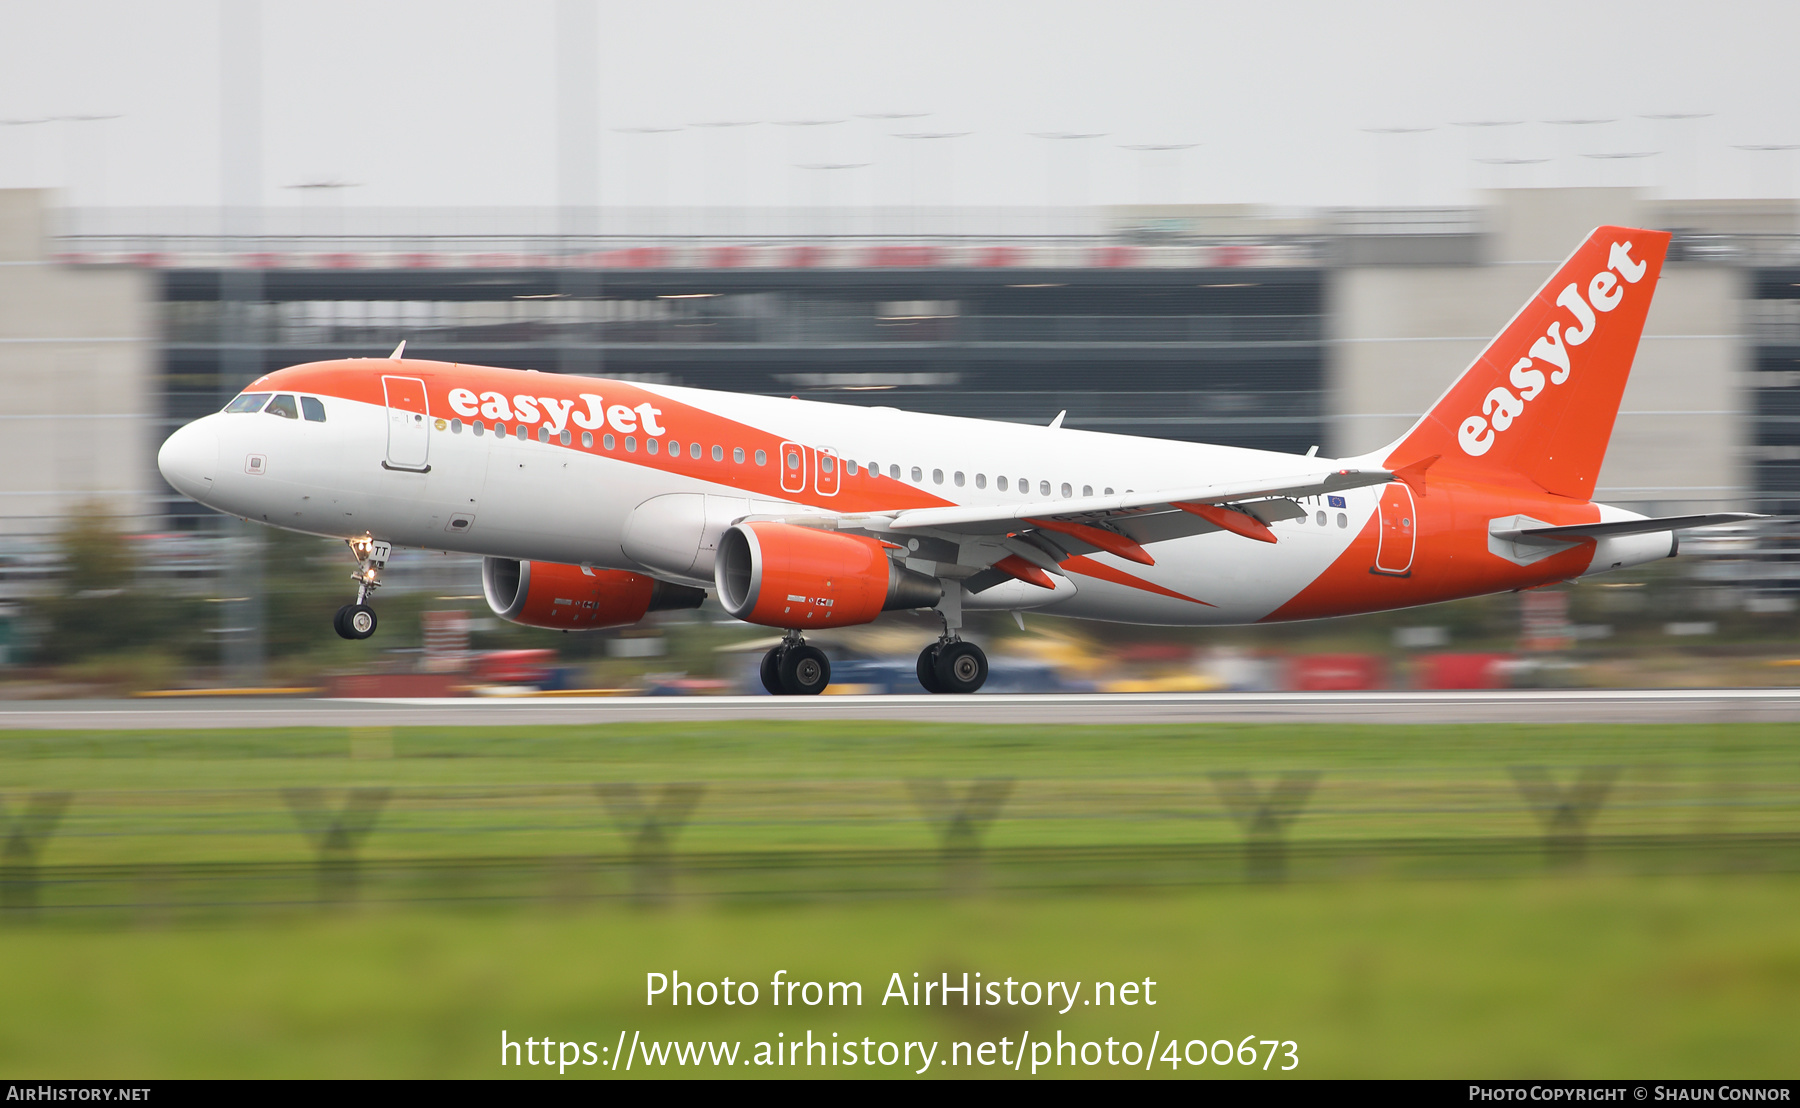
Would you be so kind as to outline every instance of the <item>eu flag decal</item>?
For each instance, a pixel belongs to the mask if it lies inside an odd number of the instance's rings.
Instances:
[[[1344,508],[1346,505],[1345,497],[1333,495],[1327,497],[1328,506],[1334,508]]]

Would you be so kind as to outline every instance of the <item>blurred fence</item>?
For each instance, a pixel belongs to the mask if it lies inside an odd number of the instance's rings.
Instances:
[[[940,777],[622,782],[406,784],[324,787],[134,787],[16,790],[0,793],[0,903],[12,919],[40,913],[200,915],[345,903],[534,903],[604,899],[766,899],[1058,892],[1256,882],[1512,876],[1581,867],[1596,873],[1800,872],[1800,773],[1766,747],[1759,754],[1729,760],[1475,766],[1414,761],[1387,768],[1349,767],[1082,778]],[[384,732],[352,732],[349,754],[367,768],[395,755],[395,739]]]

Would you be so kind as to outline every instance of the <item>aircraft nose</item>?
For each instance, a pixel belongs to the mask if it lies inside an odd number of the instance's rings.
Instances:
[[[167,482],[179,492],[196,500],[202,500],[211,489],[218,464],[219,444],[217,433],[202,420],[191,423],[175,431],[160,448],[157,461],[159,469]]]

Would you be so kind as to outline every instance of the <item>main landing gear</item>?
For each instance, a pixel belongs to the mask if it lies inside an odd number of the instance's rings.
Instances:
[[[830,663],[824,652],[805,643],[798,632],[789,632],[780,644],[765,655],[760,668],[760,679],[771,695],[819,695],[830,682]]]
[[[371,637],[377,628],[377,614],[367,602],[375,590],[380,587],[380,572],[391,553],[391,543],[367,538],[346,540],[359,565],[351,577],[358,582],[357,600],[340,608],[333,618],[334,629],[340,637],[352,640],[362,640]]]
[[[977,645],[962,641],[959,634],[962,624],[960,589],[947,590],[943,601],[936,610],[943,622],[943,631],[939,639],[925,648],[919,655],[916,672],[920,685],[932,694],[971,694],[980,689],[988,678],[989,664],[984,652]]]
[[[988,676],[989,666],[984,652],[975,644],[963,641],[947,633],[945,637],[927,646],[919,655],[916,671],[919,682],[929,692],[936,694],[971,694],[981,688]]]

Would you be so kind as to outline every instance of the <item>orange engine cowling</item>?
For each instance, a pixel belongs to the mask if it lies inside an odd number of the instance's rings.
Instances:
[[[735,618],[761,625],[795,629],[854,625],[871,622],[884,610],[932,607],[942,598],[942,587],[936,579],[907,569],[889,559],[881,542],[873,538],[775,522],[754,522],[735,524],[721,534],[715,561],[715,582],[721,605]]]
[[[483,590],[490,608],[503,619],[526,626],[563,630],[583,630],[629,625],[638,622],[650,611],[699,607],[706,597],[703,589],[672,584],[629,571],[600,569],[585,570],[579,566],[488,557],[483,560]]]

